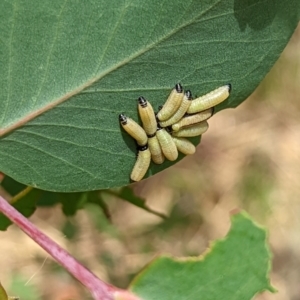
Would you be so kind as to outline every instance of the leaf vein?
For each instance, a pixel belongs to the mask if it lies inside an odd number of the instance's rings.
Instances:
[[[118,152],[113,152],[100,148],[93,146],[89,146],[85,144],[81,144],[66,140],[57,138],[50,137],[40,134],[26,130],[22,129],[20,129],[19,132],[23,132],[27,134],[36,136],[49,140],[64,143],[71,145],[80,147],[84,148],[88,148],[97,150],[114,155],[122,156],[131,158],[133,156]]]
[[[33,170],[33,172],[37,174],[40,179],[41,179],[42,183],[46,181],[45,180],[43,176],[34,168],[29,164],[27,164],[24,160],[17,158],[11,154],[7,152],[1,151],[0,149],[0,152],[2,156],[6,156],[21,163],[22,164],[26,165],[29,169]]]
[[[125,13],[127,9],[127,5],[124,5],[124,7],[121,13],[120,14],[119,18],[111,32],[110,37],[103,51],[103,53],[100,59],[99,60],[98,64],[96,64],[97,67],[95,73],[96,74],[98,73],[104,58],[107,53],[107,51],[112,40],[115,35],[116,31],[124,17]]]
[[[94,179],[98,179],[98,177],[94,174],[85,169],[75,165],[67,160],[56,155],[54,155],[48,152],[43,149],[40,149],[40,148],[29,144],[23,141],[18,140],[6,139],[8,141],[14,142],[19,144],[24,145],[37,151],[47,155],[56,159],[64,163],[65,164],[70,166],[81,171],[82,172],[87,174]]]
[[[62,21],[61,17],[64,10],[68,1],[69,0],[65,0],[64,4],[63,4],[60,12],[58,16],[57,17],[58,20],[54,37],[50,47],[46,62],[45,70],[44,75],[41,81],[40,87],[35,97],[33,97],[33,101],[32,106],[34,107],[37,101],[40,96],[42,90],[46,81],[46,79],[48,76],[50,65],[50,64],[52,53],[58,37],[58,33],[62,23]]]
[[[95,127],[88,127],[78,126],[69,124],[65,124],[47,123],[33,123],[26,126],[53,126],[64,127],[78,129],[86,130],[90,130],[104,132],[114,132],[118,133],[120,132],[119,130],[107,129],[103,129]]]
[[[7,79],[8,85],[7,90],[8,88],[7,96],[5,104],[5,108],[3,113],[1,123],[4,122],[7,113],[8,105],[10,101],[12,85],[12,49],[12,44],[14,32],[15,25],[16,7],[16,0],[15,0],[13,4],[12,3],[13,9],[13,13],[11,29],[10,34],[9,43],[8,50],[9,48],[8,66],[8,70]]]

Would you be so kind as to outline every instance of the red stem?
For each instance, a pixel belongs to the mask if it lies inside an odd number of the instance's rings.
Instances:
[[[100,280],[94,274],[79,263],[79,262],[52,240],[40,231],[26,218],[21,214],[4,199],[0,195],[0,211],[14,223],[31,238],[38,244],[78,280],[91,292],[95,300],[113,300],[115,295],[120,293],[129,295],[127,291],[121,290]],[[135,297],[131,293],[131,296]]]

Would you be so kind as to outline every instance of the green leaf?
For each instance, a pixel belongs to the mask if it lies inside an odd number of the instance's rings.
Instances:
[[[27,185],[53,191],[78,191],[102,189],[129,184],[129,175],[135,161],[135,143],[120,128],[117,115],[122,111],[137,120],[136,99],[142,94],[156,107],[164,102],[174,84],[180,82],[194,93],[200,95],[228,82],[232,83],[233,89],[231,97],[218,109],[237,106],[251,93],[270,69],[284,48],[297,25],[299,18],[299,1],[251,0],[247,1],[229,0],[175,1],[120,0],[60,1],[19,0],[15,1],[0,1],[0,64],[1,68],[0,85],[0,171]],[[151,166],[147,177],[172,164],[164,164],[160,166]]]
[[[102,197],[101,191],[93,191],[86,194],[88,195],[87,199],[87,204],[94,204],[101,209],[101,210],[103,214],[106,218],[107,220],[111,221],[111,216],[108,205],[106,203]]]
[[[0,282],[0,300],[8,300],[8,298],[7,294],[5,290],[1,284]]]
[[[75,215],[78,209],[82,209],[84,205],[84,204],[87,200],[86,195],[85,193],[59,193],[40,191],[42,192],[37,202],[37,206],[47,207],[49,206],[53,206],[57,204],[61,204],[63,212],[65,215],[70,216]]]
[[[232,226],[226,238],[218,241],[213,244],[210,250],[204,257],[194,258],[179,259],[163,256],[155,260],[144,270],[137,276],[131,285],[130,289],[144,300],[158,299],[169,300],[180,300],[184,299],[195,300],[210,300],[219,299],[226,300],[239,299],[250,300],[255,294],[267,290],[273,292],[275,291],[270,285],[268,277],[270,269],[271,256],[268,248],[266,245],[266,231],[254,224],[252,220],[244,213],[232,216]]]
[[[20,212],[27,217],[31,216],[34,212],[36,206],[52,206],[57,204],[61,204],[62,210],[65,215],[70,216],[74,215],[78,211],[76,210],[82,209],[86,202],[89,200],[87,194],[89,193],[57,193],[45,191],[37,189],[33,189],[20,199],[13,203],[13,206]],[[11,196],[15,196],[27,188],[25,185],[21,184],[10,177],[6,175],[1,183],[2,188],[4,188]],[[11,221],[7,218],[4,215],[0,214],[0,230],[6,230],[11,223]]]
[[[102,191],[112,195],[113,195],[138,207],[145,210],[150,213],[154,214],[159,217],[164,219],[168,218],[163,214],[153,210],[149,207],[146,204],[146,200],[135,195],[132,189],[131,188],[126,186],[117,191],[108,190]]]
[[[58,196],[58,200],[62,205],[63,213],[68,216],[70,216],[75,215],[78,209],[82,209],[87,199],[86,193],[59,193]]]
[[[26,188],[26,185],[20,183],[16,181],[10,177],[9,176],[5,176],[1,183],[1,187],[12,196],[14,196],[21,192],[22,191]]]

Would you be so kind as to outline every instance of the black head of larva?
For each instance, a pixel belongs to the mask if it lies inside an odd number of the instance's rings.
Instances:
[[[182,93],[183,89],[182,85],[179,83],[178,82],[175,86],[175,88],[178,93]]]
[[[212,112],[212,115],[210,116],[213,116],[215,112],[215,107],[213,107],[211,108]]]
[[[127,118],[124,113],[123,113],[119,115],[119,120],[122,125],[126,125],[127,123]]]
[[[165,128],[168,133],[172,133],[173,129],[172,131],[172,126],[169,126]]]
[[[187,90],[185,93],[185,95],[188,100],[192,100],[192,94],[190,90]]]
[[[141,96],[141,97],[138,98],[138,102],[141,106],[141,107],[145,108],[143,107],[147,107],[147,100],[145,98]]]
[[[152,134],[147,134],[148,139],[155,137],[156,133],[156,132]]]
[[[227,84],[228,88],[228,92],[230,93],[232,89],[232,85],[229,83]]]
[[[139,151],[144,151],[148,149],[148,144],[147,144],[143,146],[138,146],[137,149]]]

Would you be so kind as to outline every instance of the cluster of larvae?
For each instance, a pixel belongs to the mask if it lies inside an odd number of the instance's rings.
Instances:
[[[228,98],[231,90],[231,85],[229,84],[222,86],[203,96],[193,99],[190,90],[184,91],[181,85],[178,83],[171,92],[166,102],[156,114],[151,104],[143,97],[139,97],[138,102],[138,110],[142,123],[142,127],[132,119],[124,115],[124,113],[119,115],[119,120],[124,130],[136,140],[138,152],[137,159],[130,176],[132,181],[140,181],[145,175],[149,167],[151,160],[157,164],[162,164],[165,159],[172,161],[176,160],[178,156],[178,151],[186,155],[195,153],[195,145],[186,138],[189,137],[194,137],[202,135],[208,128],[207,120],[213,115],[215,106]]]

